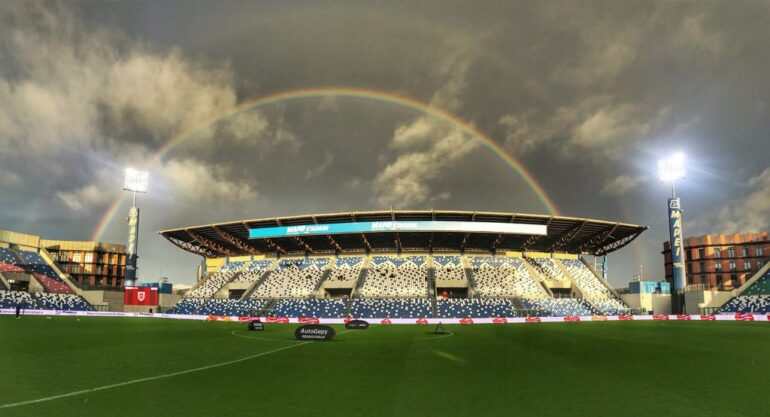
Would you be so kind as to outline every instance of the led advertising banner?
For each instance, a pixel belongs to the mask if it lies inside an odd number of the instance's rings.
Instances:
[[[305,225],[259,228],[253,228],[249,230],[249,238],[253,239],[298,236],[336,234],[380,232],[458,232],[508,234],[547,235],[547,225],[534,225],[530,224],[475,222],[441,221],[383,221],[381,222],[361,222]]]

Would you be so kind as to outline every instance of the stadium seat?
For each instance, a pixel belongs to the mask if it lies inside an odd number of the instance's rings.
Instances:
[[[437,317],[448,318],[482,318],[511,317],[513,304],[510,300],[506,299],[482,298],[468,298],[464,299],[437,299]]]
[[[738,296],[732,299],[718,310],[721,313],[770,313],[770,270],[768,270],[747,288]]]
[[[358,318],[427,318],[432,317],[430,300],[423,298],[406,298],[404,299],[354,299],[351,304],[349,315]]]
[[[81,297],[75,294],[63,293],[30,293],[18,291],[0,291],[0,308],[15,308],[17,303],[21,303],[23,309],[42,310],[83,311],[92,311],[93,307]]]
[[[460,256],[453,256],[437,255],[433,257],[435,268],[435,278],[438,280],[466,280],[466,277],[461,258]]]
[[[290,259],[280,260],[276,269],[268,276],[250,296],[252,298],[307,298],[311,296],[313,291],[317,288],[323,275],[324,269],[329,265],[329,258],[302,258],[300,259]]]
[[[331,273],[328,280],[341,281],[353,281],[357,280],[364,263],[364,257],[338,257],[335,262]]]
[[[427,293],[427,259],[423,256],[409,256],[403,257],[378,255],[372,257],[364,283],[360,290],[359,295],[365,298],[392,297],[424,297]]]
[[[523,260],[519,258],[480,256],[471,256],[470,261],[478,293],[481,297],[494,298],[508,297],[537,298],[547,297],[547,293],[531,275],[525,265]]]
[[[339,318],[343,317],[345,308],[347,305],[347,301],[338,299],[329,300],[317,299],[305,299],[301,300],[293,299],[284,299],[276,302],[270,314],[275,316],[286,317],[302,317],[325,318]]]
[[[598,314],[597,310],[590,305],[587,301],[579,299],[563,298],[554,299],[554,298],[520,299],[518,301],[526,314],[532,316],[538,316],[542,317],[549,316],[558,316],[591,315]]]

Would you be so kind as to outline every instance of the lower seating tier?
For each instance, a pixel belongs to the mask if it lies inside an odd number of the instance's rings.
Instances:
[[[15,308],[19,304],[22,309],[39,310],[55,310],[78,311],[92,311],[93,307],[81,297],[79,295],[64,293],[30,293],[18,291],[0,291],[0,308]]]

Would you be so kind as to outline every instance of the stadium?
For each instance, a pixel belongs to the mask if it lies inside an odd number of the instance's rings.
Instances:
[[[769,413],[770,327],[770,165],[768,159],[770,49],[756,39],[770,38],[770,2],[597,2],[593,0],[503,2],[373,1],[29,1],[0,4],[0,417],[419,416],[619,416],[766,417]]]
[[[256,311],[276,319],[297,318],[319,319],[352,317],[374,319],[485,319],[533,316],[566,316],[617,315],[630,309],[579,255],[583,253],[602,255],[623,247],[644,231],[646,227],[584,219],[507,213],[433,211],[382,211],[376,212],[338,213],[250,220],[161,231],[161,235],[182,249],[207,257],[207,274],[185,298],[168,312],[212,316],[237,316]]]
[[[247,220],[164,230],[158,233],[181,249],[203,257],[199,282],[165,312],[156,293],[148,310],[98,311],[85,299],[90,296],[69,279],[46,249],[31,250],[12,243],[0,249],[2,277],[0,332],[15,361],[5,363],[0,385],[16,388],[0,393],[2,415],[155,415],[159,409],[186,415],[239,415],[257,410],[268,415],[509,415],[510,404],[535,415],[630,415],[628,405],[642,393],[657,399],[645,406],[645,412],[684,415],[730,415],[735,402],[748,404],[758,399],[746,386],[760,386],[764,377],[754,370],[770,365],[764,352],[770,345],[766,332],[770,276],[767,266],[747,282],[717,314],[651,315],[630,307],[584,257],[620,250],[646,230],[644,226],[588,219],[511,213],[444,211],[378,211],[310,215]],[[330,342],[294,340],[298,329],[313,325],[329,326],[336,335]],[[708,380],[719,374],[720,384],[681,384],[681,378]],[[557,401],[544,401],[544,390],[570,394]],[[349,324],[366,321],[366,330],[353,330]],[[10,316],[24,305],[22,321]],[[760,407],[740,415],[764,415]],[[23,291],[18,286],[26,274],[29,282]],[[261,331],[249,331],[256,320]],[[715,360],[730,354],[732,361]],[[660,386],[651,391],[649,380]]]

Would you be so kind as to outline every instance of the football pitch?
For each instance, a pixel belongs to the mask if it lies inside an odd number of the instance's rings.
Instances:
[[[735,322],[603,322],[446,326],[447,334],[436,334],[432,325],[375,325],[366,330],[349,330],[336,325],[337,335],[332,342],[299,342],[292,337],[296,325],[267,324],[265,331],[246,331],[246,324],[153,319],[47,317],[0,317],[0,416],[528,416],[540,415],[559,416],[767,416],[770,409],[768,390],[770,371],[770,324]]]

